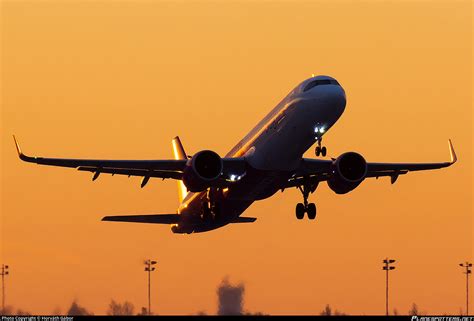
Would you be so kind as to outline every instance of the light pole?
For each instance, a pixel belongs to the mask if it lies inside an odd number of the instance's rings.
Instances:
[[[4,280],[5,276],[9,274],[9,270],[8,272],[9,267],[8,265],[2,264],[1,272],[0,274],[2,278],[2,314],[4,314],[5,308],[5,287]]]
[[[390,266],[390,264],[395,263],[395,260],[386,258],[386,259],[383,260],[384,265],[382,269],[386,271],[386,313],[387,317],[389,315],[388,304],[388,291],[389,277],[389,273],[387,273],[391,270],[394,270],[395,268],[394,266]]]
[[[469,314],[469,275],[471,272],[470,268],[472,267],[472,263],[470,263],[466,261],[463,265],[463,263],[458,264],[462,267],[465,268],[465,272],[462,273],[466,274],[466,316],[470,315]]]
[[[151,272],[155,270],[155,267],[151,267],[157,263],[158,262],[149,259],[147,260],[145,260],[145,271],[148,272],[148,315],[151,315],[151,292],[150,288],[151,280]]]

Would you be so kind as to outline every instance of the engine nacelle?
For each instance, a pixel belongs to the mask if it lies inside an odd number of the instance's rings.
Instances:
[[[349,192],[356,188],[365,178],[367,174],[367,163],[363,157],[359,154],[354,152],[348,152],[339,156],[332,164],[332,175],[327,182],[330,188],[337,194],[344,194]]]
[[[189,159],[183,173],[183,182],[189,191],[194,192],[199,192],[205,190],[212,185],[212,183],[218,179],[223,170],[223,162],[220,156],[216,153],[210,150],[205,150],[199,152]]]

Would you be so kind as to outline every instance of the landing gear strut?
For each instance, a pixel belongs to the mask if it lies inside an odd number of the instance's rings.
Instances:
[[[304,218],[304,214],[307,213],[310,220],[314,220],[316,217],[316,207],[314,203],[308,203],[308,198],[310,193],[314,192],[317,186],[317,184],[312,185],[308,183],[303,184],[305,185],[299,186],[298,187],[299,191],[300,190],[303,195],[303,203],[298,203],[296,206],[296,218],[300,220]]]
[[[322,148],[322,137],[320,137],[317,139],[317,143],[318,145],[315,149],[315,153],[318,158],[321,154],[324,158],[325,157],[327,153],[327,149],[324,145]]]
[[[202,204],[202,208],[201,219],[206,222],[210,222],[214,220],[213,214],[209,205],[209,203],[207,200],[203,200]]]
[[[218,220],[219,220],[220,214],[220,209],[219,205],[215,200],[217,196],[217,192],[215,191],[211,191],[211,189],[209,189],[207,193],[205,198],[202,199],[202,211],[201,218],[203,221],[212,222]]]

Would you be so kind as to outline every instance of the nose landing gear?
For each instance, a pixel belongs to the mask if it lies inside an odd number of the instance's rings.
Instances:
[[[300,220],[304,218],[304,214],[307,213],[308,217],[310,220],[314,220],[316,217],[317,212],[315,203],[308,203],[308,198],[310,193],[314,192],[316,190],[317,184],[312,184],[306,183],[302,186],[298,186],[298,188],[301,192],[303,195],[303,203],[298,203],[296,206],[296,218]]]
[[[315,149],[315,153],[318,158],[321,154],[324,158],[325,157],[327,153],[327,149],[324,145],[322,148],[322,137],[319,137],[317,140],[318,145]]]

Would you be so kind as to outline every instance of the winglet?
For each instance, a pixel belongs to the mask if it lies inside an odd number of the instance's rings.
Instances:
[[[448,140],[449,142],[450,155],[451,161],[450,159],[450,164],[452,164],[456,163],[457,159],[457,157],[452,143],[450,139]]]
[[[19,145],[16,139],[15,135],[13,135],[13,137],[16,147],[19,157],[20,157],[20,159],[23,154]]]
[[[24,155],[20,147],[19,143],[18,143],[16,138],[14,134],[13,137],[16,147],[19,158],[24,161],[29,162],[34,162],[34,158]]]

